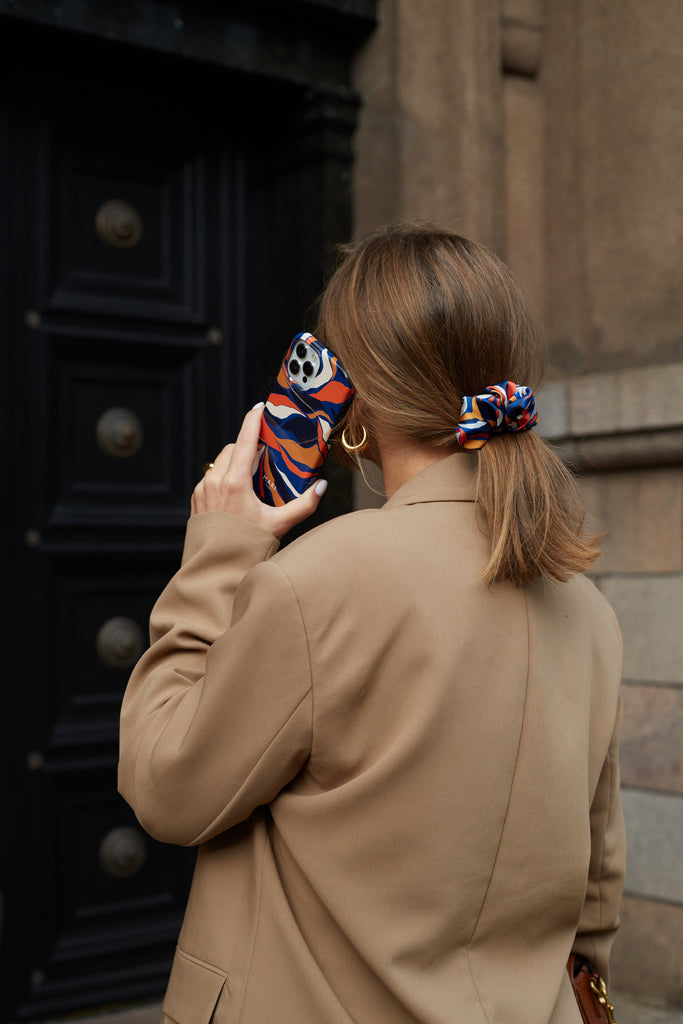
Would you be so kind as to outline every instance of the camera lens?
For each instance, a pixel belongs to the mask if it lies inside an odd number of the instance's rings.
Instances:
[[[298,374],[300,370],[300,364],[295,359],[291,359],[289,365],[289,370],[292,375]]]
[[[296,347],[296,353],[300,359],[304,359],[307,353],[306,345],[300,342]]]
[[[309,361],[303,362],[303,373],[310,377],[313,373],[313,364]]]

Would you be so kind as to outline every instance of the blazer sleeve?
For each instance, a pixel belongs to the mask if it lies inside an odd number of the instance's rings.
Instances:
[[[189,521],[182,566],[155,604],[150,621],[151,645],[132,673],[122,704],[120,736],[119,789],[146,830],[159,841],[195,846],[247,818],[257,806],[268,802],[295,776],[309,755],[311,742],[311,678],[307,639],[298,603],[289,581],[275,563],[266,560],[277,547],[277,541],[265,531],[229,513],[209,512],[194,517]]]
[[[620,796],[619,743],[622,714],[622,702],[620,693],[615,726],[606,758],[604,762],[591,808],[590,822],[591,830],[591,853],[587,891],[572,951],[581,954],[591,961],[605,981],[609,983],[609,960],[610,952],[619,924],[619,913],[626,869],[626,842],[624,821]]]

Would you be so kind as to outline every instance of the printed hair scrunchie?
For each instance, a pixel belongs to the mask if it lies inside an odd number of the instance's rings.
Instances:
[[[516,385],[513,381],[502,381],[495,385],[487,387],[483,394],[463,398],[459,423],[454,430],[460,447],[467,449],[480,449],[486,442],[492,433],[521,431],[530,429],[538,423],[533,392],[529,387]]]

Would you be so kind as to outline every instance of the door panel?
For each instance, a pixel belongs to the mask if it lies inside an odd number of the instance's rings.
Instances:
[[[233,268],[244,264],[245,239],[238,212],[249,205],[244,140],[234,128],[218,132],[180,102],[163,104],[131,75],[122,90],[106,76],[91,91],[83,88],[77,61],[58,77],[51,69],[26,76],[27,94],[15,93],[9,107],[10,175],[16,191],[9,217],[19,253],[12,271],[14,380],[13,403],[19,449],[14,453],[18,491],[15,561],[17,689],[12,715],[13,825],[18,839],[3,856],[5,916],[3,993],[9,990],[12,1019],[22,1019],[150,995],[163,990],[182,917],[195,852],[159,844],[143,833],[116,789],[118,713],[130,669],[147,645],[147,622],[155,598],[178,566],[192,487],[245,402],[244,291]]]
[[[131,343],[130,336],[104,340],[91,337],[78,343],[72,338],[53,339],[51,345],[54,430],[50,458],[55,474],[52,523],[78,519],[104,525],[104,517],[119,523],[135,519],[171,518],[177,523],[183,522],[188,512],[188,495],[198,470],[190,443],[206,373],[204,346]]]
[[[50,192],[51,215],[47,243],[50,256],[46,301],[48,308],[184,322],[205,322],[206,316],[203,272],[206,210],[206,170],[201,153],[148,152],[140,139],[138,149],[130,138],[113,147],[110,141],[89,137],[93,150],[83,153],[83,133],[70,137],[73,127],[67,126],[71,130],[49,147],[45,186]],[[151,131],[145,142],[157,142],[156,134]]]
[[[194,856],[193,852],[160,844],[145,835],[116,791],[118,717],[122,693],[133,661],[147,645],[147,624],[152,603],[178,565],[178,545],[147,545],[144,554],[136,544],[95,534],[90,541],[56,538],[49,528],[26,562],[31,586],[28,621],[33,623],[36,642],[24,650],[20,684],[24,700],[26,798],[13,878],[22,886],[20,923],[10,921],[23,935],[14,960],[29,982],[29,994],[18,1010],[21,1017],[159,991],[181,921]]]
[[[48,749],[89,746],[97,742],[116,744],[118,732],[118,716],[122,693],[133,665],[146,648],[149,612],[156,598],[177,568],[176,553],[152,560],[136,551],[127,552],[118,546],[114,549],[78,552],[72,549],[55,554],[46,553],[47,571],[44,583],[51,611],[51,627],[48,637],[52,654],[49,679],[41,671],[41,679],[47,682],[50,699],[50,731],[47,737]]]
[[[143,834],[116,789],[118,713],[129,670],[147,643],[147,623],[153,602],[179,563],[190,496],[204,464],[236,433],[245,410],[266,395],[283,351],[295,331],[313,326],[308,312],[334,257],[333,243],[349,236],[350,139],[357,106],[353,98],[212,69],[57,30],[41,52],[28,29],[14,33],[0,20],[0,72],[6,75],[0,107],[0,221],[11,257],[0,270],[0,307],[4,341],[0,437],[9,501],[0,505],[6,586],[1,620],[7,631],[0,755],[4,769],[0,800],[8,841],[0,842],[0,1020],[20,1021],[162,993],[181,919],[195,854],[158,843]],[[330,485],[315,522],[348,508],[351,482],[329,464]]]

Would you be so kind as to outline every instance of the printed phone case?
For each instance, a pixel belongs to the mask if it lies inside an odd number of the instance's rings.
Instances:
[[[317,476],[328,451],[328,440],[333,427],[347,407],[354,393],[350,381],[339,360],[310,333],[304,332],[295,336],[285,356],[274,387],[265,405],[262,417],[260,440],[264,446],[259,453],[253,477],[256,494],[266,503],[279,506],[301,495]]]

